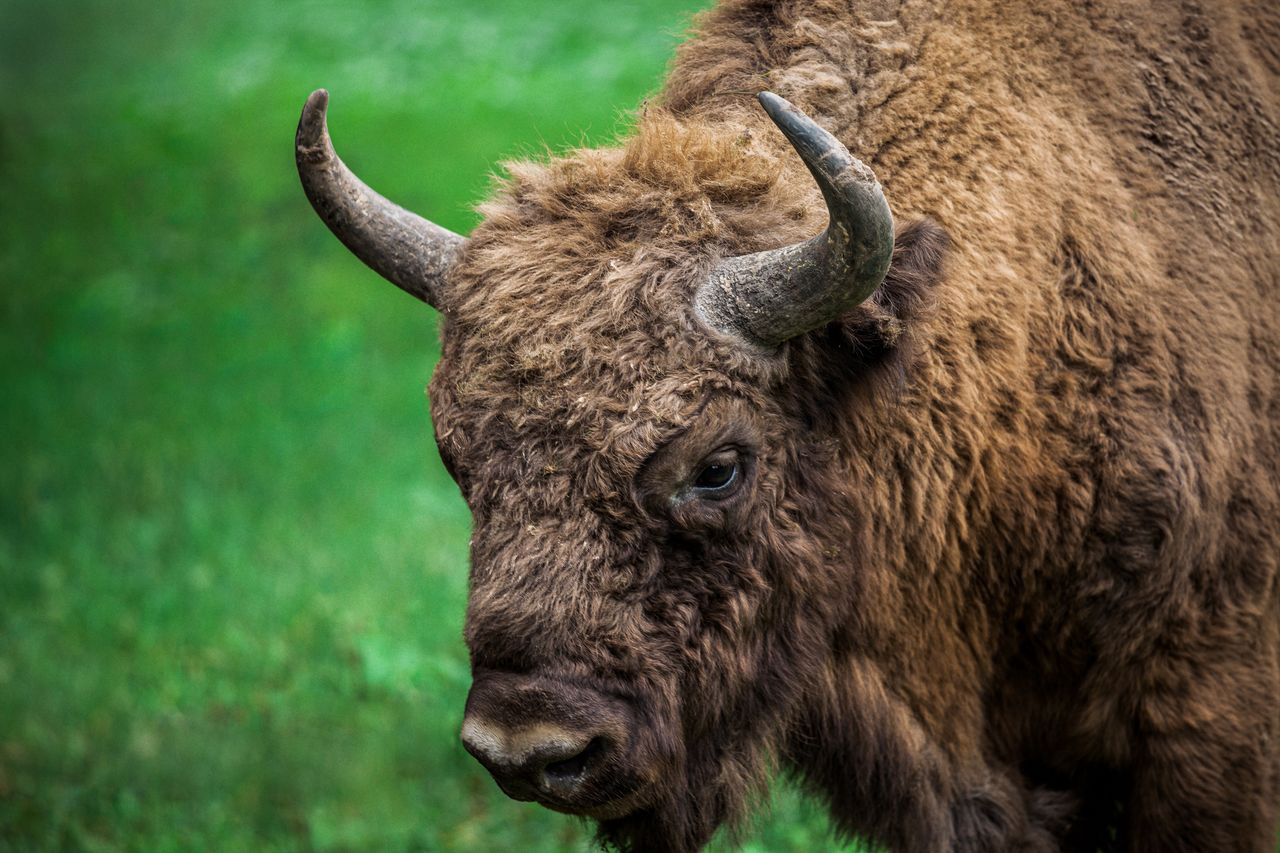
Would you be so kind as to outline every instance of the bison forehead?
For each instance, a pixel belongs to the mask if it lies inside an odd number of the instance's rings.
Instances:
[[[688,425],[707,396],[730,386],[721,377],[693,372],[670,375],[626,385],[603,381],[584,364],[577,370],[557,374],[554,380],[511,372],[441,372],[433,382],[438,441],[476,477],[483,479],[485,470],[501,470],[506,478],[527,482],[557,476],[574,480],[574,490],[611,494],[619,481],[630,479],[649,455],[667,439]]]
[[[701,363],[713,368],[717,362],[713,343],[692,315],[692,292],[705,274],[703,258],[689,249],[645,247],[619,259],[604,251],[563,253],[564,238],[548,232],[529,245],[528,234],[492,246],[476,236],[477,247],[459,271],[457,298],[448,311],[447,341],[459,363],[500,383],[506,376],[521,383],[565,383],[582,379],[627,387]],[[554,231],[550,224],[533,231]]]

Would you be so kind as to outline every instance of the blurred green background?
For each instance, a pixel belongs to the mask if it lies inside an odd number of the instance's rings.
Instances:
[[[291,158],[298,108],[313,87],[330,87],[332,132],[346,159],[373,187],[463,233],[499,160],[615,138],[626,130],[626,110],[654,89],[697,1],[651,0],[633,3],[405,0],[354,3],[184,0],[5,0],[0,5],[0,419],[0,850],[584,850],[591,845],[583,823],[504,798],[455,738],[469,679],[462,629],[469,515],[435,454],[423,391],[437,353],[435,314],[366,270],[329,235],[302,198]],[[748,851],[834,848],[822,812],[784,787],[744,839]]]

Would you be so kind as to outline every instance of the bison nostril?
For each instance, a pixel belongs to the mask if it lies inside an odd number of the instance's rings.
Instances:
[[[603,738],[595,737],[578,753],[568,758],[550,763],[544,767],[542,773],[544,785],[549,788],[562,790],[576,786],[596,757],[605,751],[605,744]]]
[[[489,723],[478,717],[470,717],[465,720],[461,734],[464,746],[485,766],[508,795],[518,799],[535,799],[538,791],[560,798],[568,798],[575,794],[600,763],[599,758],[611,749],[609,737],[601,735],[589,738],[546,722],[513,730]]]

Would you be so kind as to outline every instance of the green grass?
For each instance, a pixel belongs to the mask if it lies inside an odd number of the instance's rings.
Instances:
[[[434,453],[423,390],[437,353],[435,315],[361,267],[319,224],[298,189],[290,145],[299,108],[312,87],[330,87],[332,132],[347,159],[374,187],[462,232],[500,158],[610,139],[624,126],[623,111],[653,89],[692,8],[686,0],[636,2],[367,2],[11,0],[0,6],[0,394],[0,850],[584,850],[589,834],[579,822],[505,799],[455,738],[469,677],[461,636],[469,515]],[[832,847],[822,813],[785,788],[746,840],[747,850],[808,850]]]

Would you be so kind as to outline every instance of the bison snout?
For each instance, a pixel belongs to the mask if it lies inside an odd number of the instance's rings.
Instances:
[[[569,799],[589,776],[597,759],[607,751],[604,739],[566,731],[556,726],[540,724],[521,729],[509,730],[469,716],[464,723],[461,735],[464,746],[489,771],[507,794],[517,799],[532,800],[548,795],[558,798]]]
[[[574,684],[558,683],[555,679],[506,673],[478,674],[469,696],[461,736],[464,747],[486,768],[506,794],[517,800],[536,801],[556,810],[597,817],[618,816],[634,808],[644,787],[641,782],[647,775],[630,746],[633,739],[630,709],[618,700]]]

